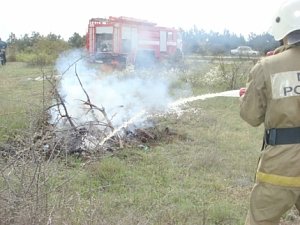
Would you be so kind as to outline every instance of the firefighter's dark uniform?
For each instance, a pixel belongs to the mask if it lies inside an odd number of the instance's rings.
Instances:
[[[245,94],[241,99],[240,112],[241,117],[252,126],[258,126],[263,123],[266,130],[266,144],[262,151],[257,170],[256,177],[256,182],[251,193],[250,200],[250,209],[246,221],[246,225],[271,225],[278,224],[281,216],[288,210],[295,205],[300,210],[300,45],[292,45],[281,49],[278,54],[261,59],[252,69],[247,84],[247,90]]]
[[[1,54],[3,58],[3,62],[5,65],[6,61],[6,53],[7,43],[3,41],[0,39],[0,54]]]

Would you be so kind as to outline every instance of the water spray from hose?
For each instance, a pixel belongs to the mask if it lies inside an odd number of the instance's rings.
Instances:
[[[210,98],[219,97],[239,97],[239,90],[230,90],[232,91],[228,91],[216,93],[205,94],[197,96],[193,96],[179,99],[169,104],[168,107],[169,110],[175,110],[179,108],[181,106],[189,102],[191,102],[199,100],[205,100]],[[103,146],[104,143],[111,138],[116,134],[122,130],[124,128],[126,128],[131,124],[135,123],[136,120],[141,118],[146,119],[152,115],[146,112],[146,110],[142,110],[134,116],[112,132],[105,138],[101,141],[100,146]]]

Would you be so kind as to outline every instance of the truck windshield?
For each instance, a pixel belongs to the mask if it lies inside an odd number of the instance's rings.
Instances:
[[[112,47],[113,40],[113,36],[112,34],[104,33],[96,34],[96,51],[99,52],[111,52],[113,50]]]

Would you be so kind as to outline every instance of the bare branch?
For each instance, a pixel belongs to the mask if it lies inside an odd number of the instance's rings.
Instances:
[[[61,104],[63,108],[65,113],[65,116],[69,122],[72,128],[76,131],[77,131],[77,129],[74,123],[71,118],[71,117],[68,112],[67,108],[63,100],[56,87],[54,83],[53,85],[53,82],[49,81],[53,88],[56,96],[58,97],[60,104],[60,106]],[[59,107],[58,105],[58,110],[60,111]]]

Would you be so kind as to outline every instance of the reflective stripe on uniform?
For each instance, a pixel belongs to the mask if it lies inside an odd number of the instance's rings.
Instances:
[[[256,176],[257,181],[262,182],[263,182],[279,186],[294,187],[300,187],[300,177],[289,177],[277,175],[271,174],[267,174],[262,172],[258,172],[257,171]]]

